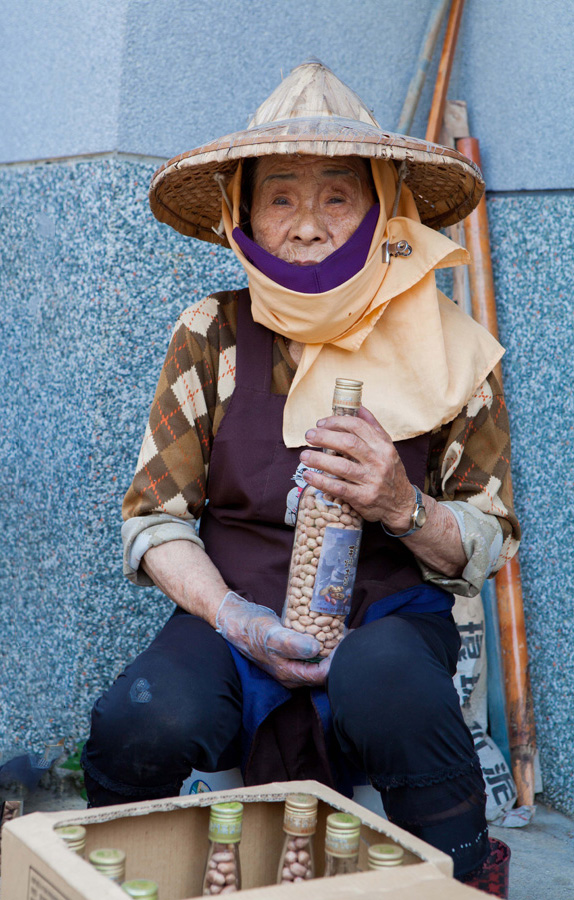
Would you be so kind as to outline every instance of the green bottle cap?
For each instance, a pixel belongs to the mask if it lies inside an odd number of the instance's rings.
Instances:
[[[403,862],[404,856],[404,851],[400,846],[390,843],[383,843],[374,845],[368,847],[368,865],[370,869],[377,869],[386,867],[399,865]]]
[[[360,819],[356,816],[346,813],[332,813],[327,818],[326,825],[325,850],[332,856],[339,858],[350,858],[357,855],[359,851],[360,827]]]
[[[238,843],[241,838],[243,808],[243,804],[239,802],[225,802],[212,805],[210,811],[209,830],[208,834],[209,840],[219,843]]]
[[[158,900],[158,886],[155,881],[137,879],[124,882],[121,886],[124,891],[132,898],[139,898],[139,900]]]
[[[125,865],[126,855],[123,850],[114,848],[101,848],[92,851],[89,855],[89,861],[95,868],[107,877],[117,882],[121,882],[125,875]]]
[[[318,802],[317,798],[306,794],[292,794],[287,796],[285,801],[284,818],[284,831],[288,834],[299,836],[306,836],[314,834],[316,830],[317,820],[317,812]]]
[[[65,826],[57,826],[54,830],[70,850],[78,854],[82,854],[85,848],[86,838],[86,829],[80,825],[69,825]]]

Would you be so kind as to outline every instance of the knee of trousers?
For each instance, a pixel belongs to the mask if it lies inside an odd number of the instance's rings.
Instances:
[[[410,742],[418,735],[427,737],[435,730],[437,717],[443,714],[444,707],[454,704],[453,711],[457,714],[458,702],[451,677],[427,649],[410,631],[408,623],[400,619],[388,619],[356,630],[346,637],[334,656],[328,680],[328,692],[337,731],[345,736],[356,746],[374,740],[378,742],[392,739],[395,743],[404,735]]]
[[[197,685],[191,681],[189,670],[180,671],[176,664],[166,673],[147,673],[143,667],[129,667],[96,703],[92,712],[92,726],[87,748],[87,758],[97,770],[113,781],[119,783],[156,785],[171,779],[182,780],[194,768],[208,771],[217,769],[220,758],[237,738],[241,727],[241,697],[235,686],[214,677]]]

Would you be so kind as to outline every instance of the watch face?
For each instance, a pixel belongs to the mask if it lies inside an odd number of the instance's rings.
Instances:
[[[414,523],[416,528],[421,528],[425,523],[427,519],[427,513],[425,508],[421,506],[418,508],[414,517]]]

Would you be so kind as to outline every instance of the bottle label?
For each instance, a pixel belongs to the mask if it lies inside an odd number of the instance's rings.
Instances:
[[[284,817],[284,830],[287,834],[299,836],[307,836],[314,835],[316,831],[317,823],[316,815],[300,815],[286,811]]]
[[[344,835],[334,834],[327,832],[325,840],[325,851],[332,856],[338,858],[350,858],[356,856],[359,851],[359,842],[360,838],[359,834],[350,835],[346,834]]]
[[[325,529],[319,562],[310,607],[312,611],[333,615],[347,616],[350,610],[360,548],[361,529],[345,528],[328,525]]]

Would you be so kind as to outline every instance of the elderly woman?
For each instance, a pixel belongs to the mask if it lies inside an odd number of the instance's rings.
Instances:
[[[456,877],[483,884],[493,866],[484,814],[485,798],[481,772],[453,684],[460,641],[451,614],[454,592],[470,595],[515,552],[519,536],[508,489],[509,439],[503,397],[491,371],[503,352],[496,341],[435,289],[434,268],[466,262],[466,252],[431,227],[459,220],[477,204],[483,189],[479,171],[456,152],[383,132],[358,97],[315,60],[294,70],[258,111],[248,129],[170,161],[153,178],[150,201],[155,215],[181,232],[232,247],[248,274],[249,290],[214,294],[183,312],[176,326],[156,392],[135,476],[124,503],[125,572],[136,583],[157,585],[177,607],[155,640],[95,705],[84,761],[90,803],[96,805],[175,795],[192,768],[212,772],[240,764],[247,784],[312,777],[348,793],[360,772],[380,791],[388,818],[453,856]],[[280,625],[293,538],[293,479],[302,482],[335,493],[364,517],[365,525],[347,636],[330,658],[311,663],[320,648],[315,638]],[[363,380],[365,403],[356,418],[328,416],[335,376]]]

